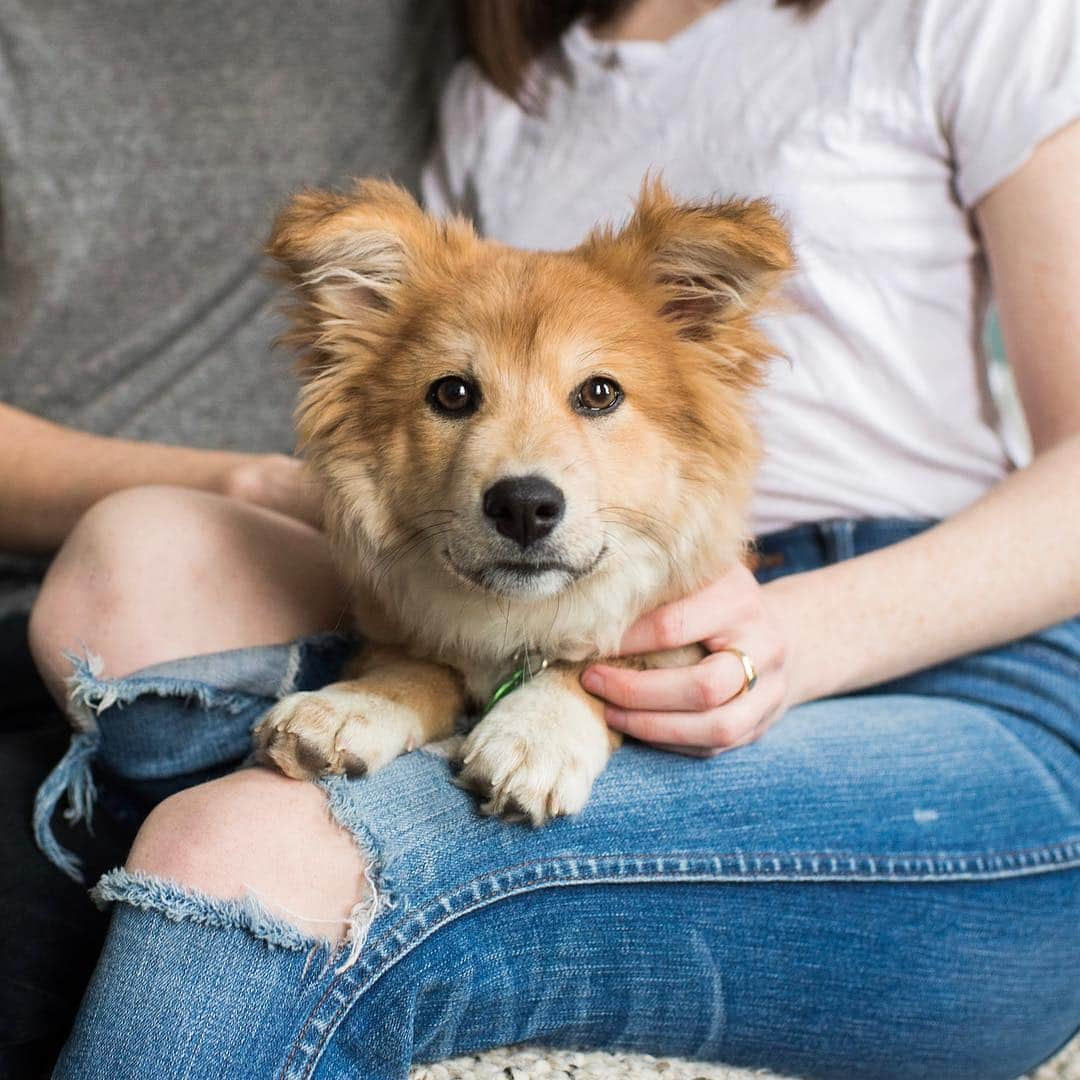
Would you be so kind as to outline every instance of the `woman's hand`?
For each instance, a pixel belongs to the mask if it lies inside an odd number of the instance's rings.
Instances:
[[[322,522],[322,506],[321,493],[317,481],[301,460],[280,454],[252,455],[229,469],[225,475],[222,494],[276,511],[304,522],[320,529]]]
[[[712,584],[681,600],[661,607],[638,620],[625,635],[619,652],[624,655],[656,652],[700,643],[710,654],[692,666],[638,671],[602,664],[591,665],[582,675],[582,686],[608,703],[604,716],[610,727],[666,749],[698,756],[711,756],[756,740],[790,705],[785,636],[767,601],[767,593],[745,566],[738,565]],[[749,657],[758,676],[755,686],[743,692],[747,677],[738,655],[725,650],[733,646]]]

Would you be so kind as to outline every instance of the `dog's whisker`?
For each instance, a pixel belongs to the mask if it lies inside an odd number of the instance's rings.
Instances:
[[[430,541],[446,535],[450,530],[447,526],[435,525],[422,529],[414,530],[406,539],[375,564],[373,571],[380,574],[373,589],[378,593],[384,581],[388,575],[406,556],[422,547]]]
[[[648,519],[661,526],[670,527],[669,523],[663,519],[638,508],[634,508],[613,504],[598,507],[599,511],[614,511],[633,516],[642,517]]]
[[[644,519],[657,529],[666,531],[676,538],[678,537],[677,531],[667,522],[660,518],[641,510],[620,506],[611,505],[598,508],[598,512],[602,514],[605,510],[633,518],[640,518]]]
[[[350,609],[350,605],[347,601],[339,613],[331,629],[331,633],[337,633],[341,627],[342,623]]]
[[[377,557],[373,563],[371,568],[373,572],[377,572],[390,562],[409,544],[415,541],[418,535],[416,531],[412,531],[402,540],[390,546]]]
[[[446,508],[435,508],[420,513],[409,518],[407,523],[411,524],[436,514],[446,515],[449,520],[457,516],[457,511]]]
[[[554,634],[554,631],[558,621],[558,617],[561,609],[562,593],[557,593],[555,599],[555,610],[550,624],[544,638],[545,644],[545,651]]]
[[[670,554],[672,548],[681,538],[680,534],[669,527],[666,533],[648,520],[640,521],[621,519],[617,519],[623,527],[640,536],[651,540],[666,553]]]
[[[640,526],[623,521],[604,518],[608,524],[615,525],[633,534],[650,546],[661,558],[666,563],[670,562],[672,553],[669,545],[661,538],[654,535]]]
[[[505,618],[504,621],[504,632],[502,646],[502,651],[505,655],[508,647],[511,608],[511,600],[507,598]]]

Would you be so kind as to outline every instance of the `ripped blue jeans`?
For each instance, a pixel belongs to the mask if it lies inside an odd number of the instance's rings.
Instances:
[[[1080,619],[866,692],[797,707],[757,743],[710,760],[689,759],[630,742],[615,754],[583,814],[537,829],[478,816],[472,798],[451,783],[448,762],[438,747],[412,752],[366,780],[323,780],[331,810],[371,860],[373,890],[362,935],[333,951],[267,914],[254,900],[225,901],[118,869],[96,885],[98,901],[114,904],[110,936],[56,1075],[63,1077],[406,1077],[409,1065],[509,1043],[636,1049],[820,1077],[1005,1078],[1030,1069],[1073,1036],[1080,1017]],[[197,658],[110,682],[84,664],[73,683],[84,727],[39,799],[38,835],[56,859],[64,857],[47,830],[51,810],[66,786],[76,813],[89,811],[96,774],[108,798],[126,782],[157,793],[210,774],[246,754],[249,727],[276,695],[332,678],[346,646],[325,636],[292,645]],[[763,538],[764,578],[808,569],[904,539],[927,522],[823,522]]]

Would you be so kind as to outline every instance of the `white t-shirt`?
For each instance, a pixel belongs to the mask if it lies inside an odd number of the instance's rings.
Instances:
[[[970,208],[1026,160],[1040,141],[1080,115],[1080,0],[829,0],[809,19],[766,0],[726,0],[668,42],[599,42],[579,21],[532,74],[546,101],[541,115],[529,115],[485,81],[470,61],[460,64],[444,94],[438,143],[422,180],[427,206],[438,214],[461,209],[490,238],[525,248],[554,249],[576,245],[596,221],[625,219],[646,170],[659,169],[674,193],[690,198],[765,195],[782,211],[793,233],[800,268],[788,287],[788,311],[768,317],[768,330],[786,359],[776,361],[755,405],[765,450],[752,514],[758,534],[812,519],[873,516],[946,517],[979,497],[1011,468],[990,396],[982,341],[989,282]]]

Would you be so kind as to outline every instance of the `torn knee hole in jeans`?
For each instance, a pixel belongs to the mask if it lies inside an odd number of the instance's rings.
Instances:
[[[372,853],[361,848],[361,893],[345,919],[324,919],[296,911],[250,886],[238,897],[220,897],[139,869],[117,868],[105,874],[91,891],[90,896],[101,909],[118,902],[158,913],[171,920],[191,922],[208,928],[243,929],[270,947],[309,952],[308,964],[322,952],[337,974],[349,970],[359,959],[372,925],[379,914],[396,906],[379,875]],[[322,935],[305,932],[296,922],[327,926],[327,933]]]
[[[64,655],[73,668],[68,680],[67,716],[73,730],[70,747],[39,788],[33,812],[35,839],[46,857],[73,880],[84,882],[79,859],[59,843],[53,831],[53,817],[60,806],[69,824],[84,822],[88,831],[97,794],[94,773],[95,765],[140,793],[140,800],[172,783],[175,791],[243,759],[250,751],[250,728],[278,698],[297,689],[333,679],[349,648],[348,640],[336,634],[321,634],[289,643],[206,655],[167,662],[117,678],[106,676],[102,658],[83,646]]]
[[[338,935],[315,936],[307,934],[272,910],[253,890],[237,898],[217,897],[141,871],[118,868],[105,874],[91,891],[93,901],[103,909],[115,903],[123,903],[148,911],[154,911],[173,921],[188,922],[209,928],[244,930],[270,947],[309,953],[309,962],[323,952],[328,962],[336,961],[335,973],[347,971],[358,960],[375,914],[380,908],[379,895],[372,881],[370,894],[359,899],[347,921],[325,920],[345,929],[344,940],[339,942]]]
[[[248,740],[249,714],[257,714],[268,706],[275,688],[265,691],[265,697],[249,692],[231,692],[194,677],[192,662],[165,664],[120,678],[105,677],[103,658],[84,648],[82,654],[64,653],[73,668],[68,682],[67,718],[73,730],[69,748],[38,789],[33,810],[34,839],[49,860],[77,883],[84,883],[80,859],[58,842],[52,828],[54,813],[66,801],[63,816],[70,825],[82,822],[90,833],[97,790],[93,767],[107,753],[110,766],[117,775],[133,780],[153,780],[210,766],[225,756],[243,757]],[[196,712],[214,718],[216,730],[194,740],[189,718]],[[170,731],[160,712],[170,708],[185,721],[175,725],[174,745],[169,744]],[[296,664],[294,647],[288,647],[284,665],[287,677],[292,678]],[[141,723],[143,728],[137,739],[128,738],[127,727]],[[124,737],[117,738],[117,725],[123,725]]]
[[[74,732],[69,750],[39,789],[34,812],[35,835],[43,852],[72,878],[82,881],[79,860],[59,844],[52,832],[53,814],[66,798],[65,818],[89,824],[96,795],[93,766],[98,762],[126,781],[165,778],[243,758],[250,748],[250,728],[275,699],[294,690],[331,681],[353,648],[348,639],[336,634],[321,634],[289,643],[188,658],[155,666],[118,678],[107,678],[101,658],[83,648],[82,655],[67,654],[71,664],[68,713]],[[245,930],[272,947],[328,952],[344,969],[355,965],[377,915],[394,906],[380,868],[376,842],[347,799],[324,781],[330,820],[347,833],[361,856],[360,894],[347,919],[329,920],[326,935],[304,933],[290,918],[317,925],[320,920],[290,911],[251,888],[235,898],[216,897],[137,869],[113,869],[102,878],[91,895],[102,907],[117,901],[209,927],[233,927]]]

